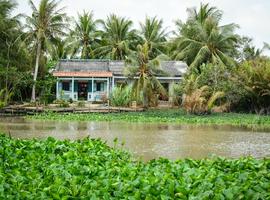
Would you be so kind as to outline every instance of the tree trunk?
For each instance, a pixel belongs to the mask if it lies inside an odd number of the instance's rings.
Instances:
[[[41,44],[42,43],[38,42],[37,51],[36,59],[35,68],[33,79],[32,95],[31,101],[34,102],[36,101],[36,83],[38,72],[39,67],[39,63],[41,48]]]
[[[144,108],[148,108],[149,104],[147,92],[144,90],[143,93],[143,106]]]

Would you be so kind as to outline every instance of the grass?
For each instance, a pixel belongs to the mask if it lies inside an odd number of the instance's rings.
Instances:
[[[0,199],[121,199],[215,199],[270,199],[270,159],[255,159],[250,157],[237,159],[226,159],[217,157],[209,159],[195,160],[188,159],[175,161],[161,158],[157,160],[152,160],[146,163],[134,160],[130,154],[122,150],[110,147],[100,140],[86,138],[82,140],[74,141],[59,141],[52,138],[43,141],[33,140],[18,140],[12,139],[0,134]]]
[[[129,113],[117,113],[101,114],[97,113],[83,114],[69,114],[45,113],[27,117],[31,119],[46,120],[74,121],[114,121],[137,122],[160,122],[188,124],[195,124],[202,125],[206,124],[221,125],[228,125],[245,127],[254,128],[263,128],[270,129],[270,116],[266,116],[251,114],[225,113],[216,113],[209,115],[202,115],[200,116],[196,115],[186,114],[182,111],[177,109],[173,110],[171,109],[169,110],[151,110],[143,112]]]

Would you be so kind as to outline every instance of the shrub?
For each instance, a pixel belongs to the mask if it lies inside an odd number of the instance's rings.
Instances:
[[[218,91],[219,92],[209,93],[209,87],[207,86],[203,86],[203,87],[196,89],[189,94],[185,94],[183,98],[183,104],[182,102],[183,107],[188,113],[199,114],[203,114],[212,112],[214,110],[222,110],[222,107],[225,107],[225,105],[215,106],[215,102],[219,99],[224,97],[224,92]]]
[[[237,68],[230,69],[225,66],[221,64],[203,64],[200,68],[200,74],[197,70],[191,69],[189,71],[185,76],[178,90],[178,93],[181,101],[183,101],[183,97],[187,95],[191,101],[191,96],[194,98],[199,92],[195,90],[201,90],[199,89],[207,85],[208,97],[209,99],[211,95],[215,96],[218,91],[218,93],[222,92],[222,98],[217,98],[220,99],[216,102],[219,107],[212,108],[211,111],[227,111],[232,109],[230,108],[237,108],[241,99],[247,95],[247,91],[244,88],[240,82],[236,81],[235,74],[237,74]],[[193,103],[190,104],[195,103],[196,99],[193,99]]]
[[[13,94],[14,93],[10,92],[6,89],[2,89],[1,91],[0,89],[0,109],[8,105],[9,102]]]
[[[81,107],[85,107],[85,105],[86,105],[84,101],[78,101],[77,104],[77,106],[83,108]]]
[[[57,104],[58,104],[59,107],[64,107],[62,108],[66,107],[69,107],[69,102],[65,100],[61,99],[58,99],[56,100],[52,103]]]
[[[120,86],[115,88],[114,89],[110,97],[110,101],[112,106],[121,106],[125,107],[129,106],[132,100],[132,96],[131,89],[130,87],[124,87]]]
[[[257,58],[257,59],[245,62],[240,65],[234,78],[234,83],[240,85],[245,91],[245,95],[243,95],[239,101],[239,105],[245,109],[261,113],[270,113],[270,59],[266,58]]]

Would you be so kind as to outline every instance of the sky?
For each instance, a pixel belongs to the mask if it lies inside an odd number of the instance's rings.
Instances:
[[[61,6],[64,7],[68,15],[76,17],[78,13],[85,11],[93,11],[95,18],[105,19],[109,14],[114,13],[128,18],[134,21],[134,25],[135,29],[139,26],[139,22],[143,22],[146,16],[152,17],[156,16],[164,20],[164,27],[166,27],[168,31],[174,30],[175,28],[174,22],[178,19],[185,21],[187,17],[187,8],[194,7],[199,7],[200,3],[210,3],[211,6],[215,6],[223,11],[223,17],[222,24],[233,23],[239,24],[240,28],[237,32],[242,35],[248,36],[254,39],[254,43],[257,47],[262,48],[264,42],[270,43],[270,0],[61,0]],[[16,12],[20,13],[31,14],[31,10],[28,3],[28,0],[17,0],[18,5]],[[32,0],[37,6],[40,0]],[[270,51],[265,53],[270,55]]]

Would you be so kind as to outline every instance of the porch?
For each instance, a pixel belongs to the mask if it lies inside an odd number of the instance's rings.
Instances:
[[[101,101],[109,97],[110,91],[110,79],[112,79],[108,77],[104,78],[95,77],[87,78],[73,77],[69,78],[57,78],[56,89],[56,93],[57,99],[63,99],[68,100],[72,99],[74,101]]]

